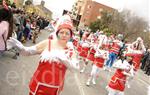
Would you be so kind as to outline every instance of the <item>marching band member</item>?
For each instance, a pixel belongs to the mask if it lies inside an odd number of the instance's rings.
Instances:
[[[107,50],[106,52],[106,49],[102,47],[101,48],[101,49],[96,50],[94,62],[94,65],[93,63],[91,74],[86,84],[88,86],[89,86],[91,81],[92,81],[93,84],[96,84],[95,79],[96,81],[96,77],[99,71],[99,68],[103,68],[105,60],[108,58],[108,54],[109,54]]]
[[[100,31],[100,35],[101,34],[98,38],[99,42],[98,48],[99,48],[104,44],[106,44],[107,40],[107,36],[105,35],[103,31]]]
[[[121,40],[122,40],[123,36],[122,38],[122,35],[118,35],[116,39],[117,40],[114,40],[110,50],[109,53],[109,58],[106,63],[105,66],[110,68],[111,66],[112,68],[113,63],[116,59],[120,49],[121,48],[123,44]],[[109,68],[109,70],[110,70],[110,69]]]
[[[133,65],[134,75],[135,75],[138,69],[139,69],[141,64],[141,60],[143,56],[145,51],[145,47],[143,43],[143,41],[139,36],[136,41],[131,44],[128,45],[126,53],[126,56],[128,56],[132,57],[132,60],[131,61]],[[130,86],[133,80],[133,77],[130,77],[127,82],[128,89],[129,87],[130,89]]]
[[[80,50],[79,56],[80,56],[82,61],[84,62],[83,67],[80,71],[80,73],[83,73],[85,70],[87,63],[88,65],[88,60],[87,59],[88,53],[90,49],[90,41],[89,43],[87,39],[89,35],[89,33],[88,32],[84,32],[83,36],[82,37],[81,52]]]
[[[97,47],[98,47],[98,38],[97,40],[95,36],[94,38],[94,34],[93,37],[91,37],[90,49],[88,53],[87,59],[93,63],[95,59],[94,55],[95,55]]]
[[[132,47],[130,51],[132,52],[129,54],[127,54],[132,56],[132,60],[134,67],[135,72],[136,71],[140,68],[141,62],[142,56],[143,58],[144,53],[146,50],[145,45],[144,47],[143,41],[141,37],[138,37],[136,41],[132,43]]]
[[[128,45],[127,49],[128,49],[126,52],[126,56],[131,56],[132,57],[132,61],[134,68],[135,72],[136,71],[139,69],[141,62],[141,60],[145,51],[146,51],[145,47],[143,43],[143,41],[139,36],[136,41],[129,45]]]
[[[73,44],[76,49],[78,46],[79,41],[78,37],[74,35],[73,38]]]
[[[29,86],[30,90],[29,95],[59,95],[62,90],[65,78],[65,74],[67,69],[73,70],[74,69],[79,69],[79,66],[77,60],[74,58],[69,57],[72,55],[72,51],[70,51],[70,47],[72,47],[72,46],[67,44],[70,39],[71,38],[73,33],[72,30],[72,26],[71,19],[68,19],[69,18],[68,15],[63,15],[68,17],[67,18],[67,19],[64,19],[58,26],[56,30],[56,38],[52,39],[54,40],[48,39],[47,39],[34,46],[28,47],[23,46],[20,42],[12,38],[10,38],[9,43],[11,43],[20,50],[22,54],[28,55],[32,55],[39,54],[41,55],[40,61],[38,67],[33,76],[30,82]]]
[[[86,59],[86,63],[81,71],[80,70],[81,73],[84,72],[88,63],[91,62],[93,63],[95,59],[94,55],[95,55],[97,47],[98,47],[98,40],[94,35],[93,33],[89,34],[92,36],[88,37],[89,41],[90,41],[89,44],[89,48]]]
[[[116,61],[113,65],[113,67],[117,68],[116,69],[116,72],[115,73],[112,77],[108,85],[107,87],[106,85],[107,92],[108,90],[108,95],[124,95],[125,86],[126,86],[127,77],[132,77],[134,76],[133,71],[132,65],[129,63],[131,60],[131,59],[132,58],[128,57],[125,59],[120,59]]]

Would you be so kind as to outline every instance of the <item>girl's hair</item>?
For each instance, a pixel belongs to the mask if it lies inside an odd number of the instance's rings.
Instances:
[[[7,38],[11,37],[13,32],[13,15],[11,10],[9,9],[5,9],[4,7],[0,7],[0,23],[3,21],[7,21],[9,24],[9,30]]]

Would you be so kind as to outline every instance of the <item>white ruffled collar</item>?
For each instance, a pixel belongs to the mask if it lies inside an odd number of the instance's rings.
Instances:
[[[41,63],[42,62],[51,61],[59,61],[57,60],[61,61],[59,60],[68,61],[69,57],[69,55],[67,51],[66,49],[66,51],[62,50],[53,50],[51,51],[45,50],[41,53],[40,58]]]

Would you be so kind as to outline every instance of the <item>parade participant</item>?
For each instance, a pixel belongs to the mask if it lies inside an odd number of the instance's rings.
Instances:
[[[143,58],[144,53],[146,50],[145,46],[144,45],[143,41],[141,37],[138,37],[136,41],[132,43],[132,47],[129,52],[132,52],[129,54],[128,55],[132,56],[132,60],[134,67],[135,72],[136,71],[140,68],[141,62],[142,56]]]
[[[94,59],[94,55],[95,55],[98,44],[98,39],[97,41],[96,36],[95,38],[93,33],[92,32],[88,38],[90,41],[90,49],[88,53],[87,59],[93,63],[95,58]]]
[[[120,49],[121,48],[123,44],[121,40],[122,40],[123,36],[124,35],[118,34],[118,35],[116,39],[117,40],[114,40],[110,50],[109,51],[109,58],[106,63],[105,66],[110,69],[108,70],[111,71],[110,68],[111,66],[112,68],[113,63],[116,59]]]
[[[77,46],[78,48],[79,43],[79,39],[75,34],[73,37],[73,44],[76,50]]]
[[[8,44],[6,42],[7,38],[12,36],[13,30],[13,15],[10,9],[5,9],[4,7],[0,6],[0,57],[4,51],[7,50],[6,46],[7,48],[6,44]]]
[[[128,62],[130,62],[132,58],[130,57],[125,58],[127,59],[123,59],[123,58],[116,61],[113,65],[113,67],[117,68],[116,69],[115,73],[112,77],[108,85],[107,87],[106,85],[107,92],[108,90],[108,95],[124,95],[125,86],[126,86],[127,77],[132,77],[134,76],[133,71],[133,69],[131,63]]]
[[[89,33],[88,32],[84,32],[83,37],[82,35],[82,40],[80,42],[80,46],[79,44],[80,49],[79,56],[81,57],[80,60],[81,61],[83,61],[84,65],[83,63],[83,67],[80,72],[81,73],[83,73],[85,70],[87,63],[88,65],[88,60],[86,59],[88,55],[88,51],[90,50],[90,41],[89,43],[87,39],[89,35]],[[79,48],[78,47],[78,49],[79,49]]]
[[[75,69],[79,69],[79,65],[76,63],[78,63],[75,58],[71,58],[70,56],[72,55],[72,51],[70,51],[70,43],[69,45],[67,44],[70,39],[72,36],[72,25],[71,18],[69,19],[65,19],[60,23],[59,24],[55,33],[56,33],[56,38],[52,39],[54,40],[48,39],[47,39],[34,46],[28,47],[23,46],[20,42],[12,38],[10,38],[9,42],[11,43],[19,49],[20,49],[21,53],[21,54],[30,55],[41,54],[40,61],[38,67],[33,76],[30,82],[29,86],[30,90],[30,94],[28,95],[59,95],[62,90],[65,78],[65,74],[67,69],[69,69],[73,71]],[[62,17],[67,16],[68,18],[68,15],[65,15]]]
[[[96,84],[95,79],[96,81],[96,77],[99,71],[99,68],[103,68],[105,60],[108,58],[108,54],[109,54],[107,50],[106,52],[106,49],[102,47],[100,49],[96,50],[94,62],[92,67],[91,74],[86,84],[88,86],[89,86],[91,81],[92,81],[93,84]]]
[[[88,63],[91,62],[93,63],[95,58],[94,55],[95,55],[98,44],[98,38],[97,40],[93,33],[92,32],[88,38],[89,43],[88,41],[89,45],[88,48],[89,46],[88,50],[88,54],[87,52],[86,56],[87,54],[86,59],[86,63],[85,61],[86,65],[85,63],[84,66],[82,70],[80,71],[81,73],[84,72]]]
[[[96,41],[95,43],[91,43],[89,52],[87,58],[89,61],[94,62],[95,59],[95,55],[98,44]]]
[[[107,36],[105,35],[103,31],[100,31],[100,34],[98,38],[99,42],[98,48],[102,47],[102,45],[106,44],[107,40]]]
[[[145,51],[145,47],[143,43],[143,39],[142,41],[141,37],[138,37],[136,41],[129,45],[128,45],[126,53],[126,56],[128,56],[132,57],[132,60],[131,61],[133,65],[134,75],[135,75],[137,71],[140,67],[141,63],[141,60],[143,56]],[[130,88],[130,84],[132,83],[133,78],[130,78],[128,82],[127,83],[128,88]]]

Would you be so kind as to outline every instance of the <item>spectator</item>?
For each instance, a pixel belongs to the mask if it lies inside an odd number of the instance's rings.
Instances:
[[[12,35],[13,25],[12,27],[13,23],[13,16],[11,10],[3,8],[4,7],[0,7],[0,57],[4,51],[5,51],[7,46],[6,45],[6,41],[8,38],[9,37]]]

